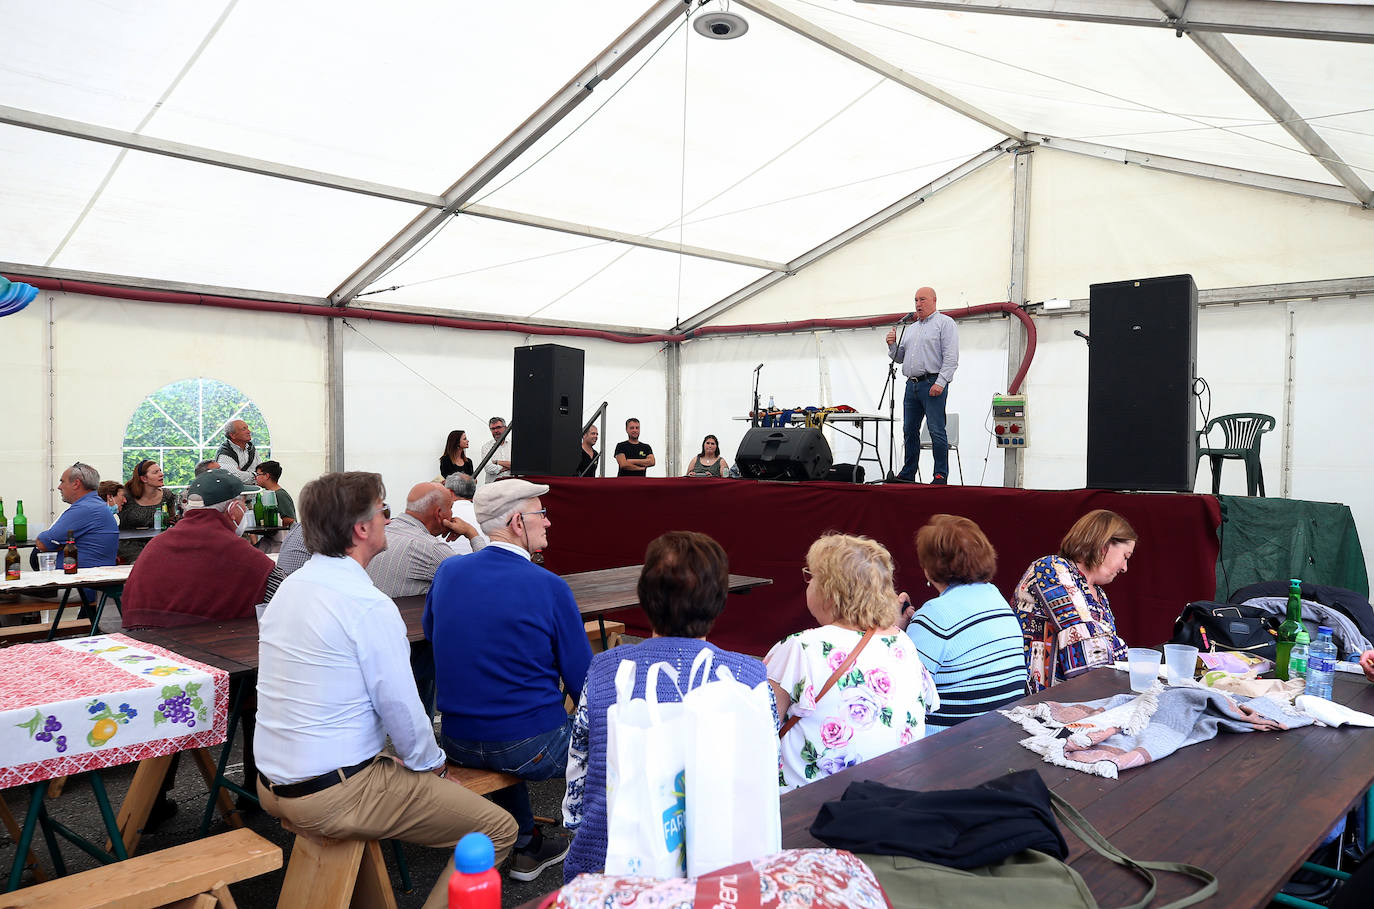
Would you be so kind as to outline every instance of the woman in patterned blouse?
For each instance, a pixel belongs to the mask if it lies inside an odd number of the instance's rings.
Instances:
[[[924,737],[926,712],[939,708],[940,700],[934,682],[911,639],[897,627],[899,607],[894,585],[892,557],[883,545],[864,537],[835,534],[821,537],[809,549],[802,573],[806,583],[806,605],[819,626],[788,636],[771,649],[764,661],[780,715],[799,718],[780,741],[779,785],[786,792]],[[845,661],[858,649],[858,655],[846,670]],[[832,676],[836,682],[825,690]]]
[[[1098,667],[1126,658],[1126,644],[1119,635],[1104,587],[1127,570],[1138,535],[1121,516],[1101,508],[1081,517],[1063,538],[1059,554],[1038,559],[1026,571],[1015,589],[1014,610],[1022,630],[1023,648],[1029,674],[1027,691],[1034,692]]]

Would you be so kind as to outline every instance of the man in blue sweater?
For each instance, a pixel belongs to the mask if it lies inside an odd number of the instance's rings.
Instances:
[[[564,776],[573,721],[565,709],[565,694],[579,700],[592,655],[578,607],[565,581],[531,561],[531,553],[545,549],[550,522],[540,499],[550,488],[514,478],[484,485],[472,500],[478,522],[491,543],[474,554],[440,563],[427,597],[422,626],[433,647],[437,673],[437,707],[442,716],[440,742],[449,759],[456,764],[511,773],[530,781]],[[525,783],[494,793],[492,799],[512,814],[520,828],[509,873],[512,878],[529,882],[563,859],[570,845],[565,838],[547,837],[536,827]]]

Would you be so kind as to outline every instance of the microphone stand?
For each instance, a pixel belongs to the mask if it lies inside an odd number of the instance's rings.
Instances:
[[[761,424],[759,413],[760,400],[758,391],[761,371],[764,364],[760,363],[753,372],[754,375],[752,408],[750,412],[751,420],[751,428],[758,428]]]
[[[895,475],[897,471],[892,471],[890,467],[895,466],[894,452],[895,448],[895,393],[897,370],[897,361],[889,354],[887,374],[884,387],[878,400],[877,409],[881,410],[884,396],[888,398],[889,420],[889,474]],[[900,323],[901,328],[894,344],[894,350],[900,349],[903,342],[906,329],[910,323],[909,316],[904,316]],[[882,477],[879,482],[885,481],[887,477]]]

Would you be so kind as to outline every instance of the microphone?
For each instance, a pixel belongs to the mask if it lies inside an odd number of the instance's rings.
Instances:
[[[900,319],[898,325],[910,324],[917,320],[917,315],[914,311],[903,316],[901,320]]]
[[[754,372],[756,373],[760,372],[764,365],[764,363],[761,363],[755,368]]]
[[[1074,330],[1073,334],[1083,339],[1085,343],[1090,344],[1090,340],[1089,336],[1080,330]]]

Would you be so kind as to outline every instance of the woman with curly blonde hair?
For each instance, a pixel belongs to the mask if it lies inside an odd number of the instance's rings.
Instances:
[[[803,569],[807,607],[819,626],[791,635],[775,645],[764,659],[780,717],[785,717],[781,738],[780,789],[788,791],[921,738],[925,732],[925,713],[940,706],[935,685],[910,638],[897,627],[899,608],[893,580],[894,564],[886,547],[866,537],[834,534],[823,536],[810,546]]]

